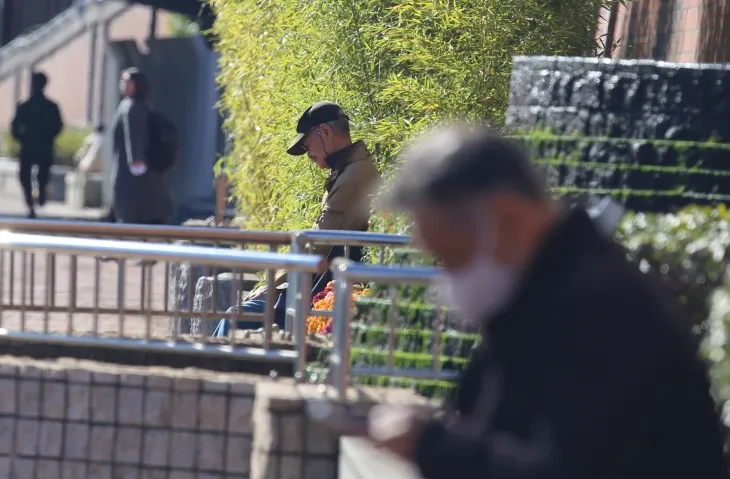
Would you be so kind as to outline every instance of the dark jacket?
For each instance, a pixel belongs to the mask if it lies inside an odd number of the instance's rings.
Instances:
[[[42,94],[37,94],[32,96],[26,101],[19,105],[12,121],[11,132],[13,136],[20,144],[19,156],[21,160],[37,163],[52,163],[53,159],[54,141],[63,129],[63,124],[58,105]]]
[[[719,416],[711,398],[705,364],[699,359],[696,341],[671,300],[627,261],[621,247],[600,237],[586,213],[574,210],[552,231],[534,260],[511,304],[486,324],[483,344],[477,349],[460,382],[449,420],[428,425],[417,444],[417,462],[425,478],[554,479],[641,479],[654,478],[711,479],[728,478]]]
[[[149,168],[142,176],[134,176],[130,171],[130,165],[135,161],[147,162],[147,152],[149,145],[148,120],[150,109],[143,100],[125,98],[119,105],[113,125],[114,139],[113,143],[115,164],[117,169],[114,188],[114,206],[116,215],[122,222],[143,224],[152,223],[167,223],[172,215],[172,201],[169,188],[163,175]]]

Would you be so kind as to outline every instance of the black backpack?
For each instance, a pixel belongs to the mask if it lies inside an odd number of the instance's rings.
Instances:
[[[180,153],[180,148],[179,133],[175,126],[158,112],[151,110],[148,116],[149,145],[146,153],[148,165],[152,170],[163,173],[168,171],[176,165],[179,159]]]

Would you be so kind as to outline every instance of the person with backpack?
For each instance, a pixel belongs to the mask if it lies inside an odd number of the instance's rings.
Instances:
[[[113,149],[117,170],[114,188],[114,213],[117,219],[123,223],[146,224],[167,224],[172,217],[173,204],[170,190],[163,175],[174,166],[179,154],[177,131],[169,122],[151,108],[148,102],[150,87],[147,77],[138,68],[129,68],[121,74],[120,88],[123,98],[117,110],[113,127]]]

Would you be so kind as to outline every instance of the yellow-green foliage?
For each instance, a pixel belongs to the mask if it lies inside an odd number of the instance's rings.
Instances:
[[[401,146],[415,134],[435,122],[457,118],[501,124],[507,100],[512,56],[537,54],[592,55],[595,47],[594,31],[600,6],[607,0],[213,0],[218,17],[214,30],[219,40],[222,70],[220,81],[225,90],[222,106],[229,112],[228,126],[235,140],[235,149],[225,162],[249,228],[289,229],[309,226],[319,207],[325,173],[315,170],[305,158],[291,158],[284,152],[293,135],[297,117],[313,101],[328,100],[339,102],[354,121],[354,137],[366,140],[379,166],[386,174]]]

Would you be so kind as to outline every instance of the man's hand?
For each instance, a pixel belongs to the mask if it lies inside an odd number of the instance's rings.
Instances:
[[[132,164],[130,166],[130,172],[135,176],[140,176],[147,172],[147,165],[143,162],[138,160],[134,160]]]
[[[264,299],[268,291],[267,285],[262,285],[251,292],[245,299],[245,301],[252,301],[257,300]]]
[[[386,450],[402,459],[410,462],[414,460],[416,452],[415,448],[421,433],[430,416],[429,409],[409,406],[380,405],[373,408],[370,414],[368,432],[369,438],[375,446]]]

